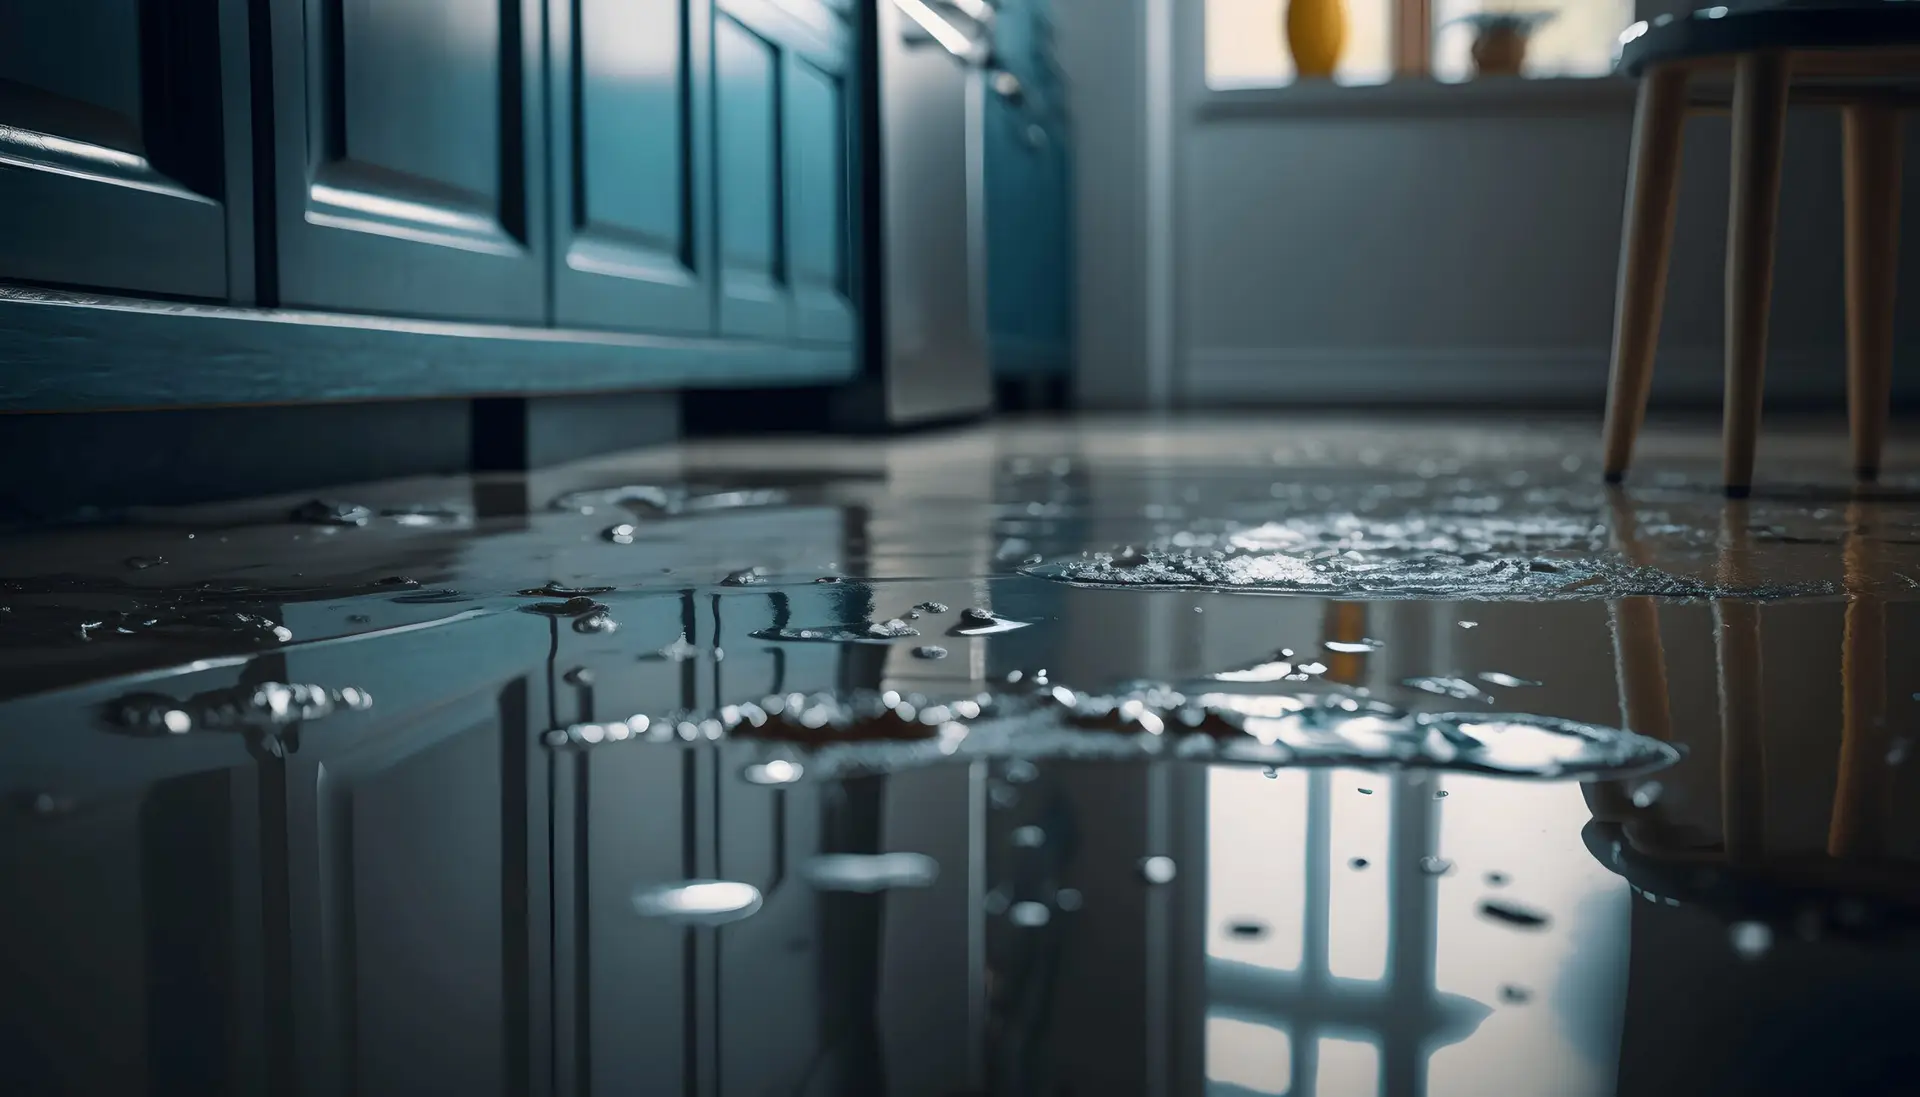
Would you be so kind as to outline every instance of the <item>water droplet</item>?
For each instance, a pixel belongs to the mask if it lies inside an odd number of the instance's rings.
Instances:
[[[610,586],[577,586],[564,584],[556,580],[550,580],[541,587],[520,590],[518,594],[522,596],[570,599],[585,598],[615,590]]]
[[[619,623],[603,610],[574,619],[572,626],[574,631],[585,634],[611,634],[618,631]]]
[[[1349,867],[1354,870],[1363,870],[1369,867],[1370,862],[1365,857],[1352,857],[1348,863]]]
[[[1742,921],[1732,924],[1729,933],[1731,946],[1740,957],[1750,961],[1758,959],[1771,949],[1774,938],[1773,930],[1767,924],[1756,921]]]
[[[1503,984],[1500,988],[1500,998],[1503,1003],[1510,1004],[1523,1004],[1529,1001],[1532,996],[1530,991],[1525,988],[1511,984]]]
[[[1323,646],[1326,650],[1338,653],[1347,654],[1369,653],[1381,650],[1384,646],[1383,642],[1370,638],[1366,638],[1356,641],[1328,640],[1323,642]]]
[[[592,686],[595,681],[595,675],[589,667],[579,666],[566,671],[563,677],[567,683],[577,686]]]
[[[171,734],[182,734],[192,730],[193,722],[191,715],[181,709],[171,709],[164,712],[160,718],[165,731]]]
[[[1521,678],[1507,673],[1495,671],[1484,671],[1476,675],[1479,679],[1490,684],[1507,688],[1516,688],[1536,686],[1542,685],[1539,681]]]
[[[1478,909],[1481,915],[1517,928],[1528,929],[1542,929],[1550,923],[1549,916],[1526,906],[1505,900],[1483,899]]]
[[[1031,762],[1024,759],[1016,759],[1006,764],[1004,772],[1004,777],[1008,782],[1018,784],[1029,783],[1038,778],[1039,774],[1038,767]]]
[[[592,614],[606,612],[608,607],[585,595],[567,598],[564,602],[543,602],[521,607],[526,612],[548,616],[580,617]]]
[[[359,527],[366,526],[374,515],[370,509],[362,505],[313,499],[294,508],[289,515],[289,521],[294,523],[324,526],[346,526]]]
[[[999,617],[989,610],[969,607],[961,611],[959,621],[948,632],[948,636],[976,636],[996,634],[1026,627],[1029,623]]]
[[[750,884],[718,880],[691,880],[680,883],[637,888],[632,896],[633,907],[642,917],[659,919],[686,925],[717,926],[745,919],[758,911],[764,902],[760,891]]]
[[[1911,740],[1905,737],[1898,737],[1893,740],[1889,747],[1887,755],[1887,762],[1891,765],[1902,765],[1910,755],[1911,749]]]
[[[1242,920],[1229,923],[1227,927],[1228,934],[1234,937],[1246,939],[1257,939],[1266,936],[1270,929],[1265,923],[1251,920]]]
[[[1444,876],[1450,874],[1455,867],[1453,862],[1446,858],[1435,856],[1423,856],[1419,862],[1419,868],[1422,873],[1429,876]]]
[[[935,601],[927,601],[918,604],[912,608],[925,613],[938,614],[949,612],[949,608],[946,604]]]
[[[1051,910],[1040,902],[1024,901],[1013,904],[1007,913],[1009,921],[1022,928],[1037,928],[1045,926],[1051,919]]]
[[[1509,878],[1506,874],[1496,871],[1492,871],[1485,874],[1483,880],[1490,886],[1499,887],[1504,886],[1509,882]]]
[[[1478,627],[1478,621],[1458,621],[1457,626],[1463,629],[1472,629]]]
[[[1444,799],[1449,796],[1449,791],[1442,789],[1444,790],[1436,790],[1433,795],[1434,800]]]
[[[760,585],[765,582],[762,569],[757,566],[731,572],[719,581],[721,585],[734,587]]]
[[[1647,781],[1635,788],[1631,795],[1631,801],[1635,807],[1645,809],[1654,805],[1660,798],[1663,792],[1663,785],[1657,781]]]
[[[1356,789],[1360,794],[1372,796],[1374,791],[1373,789],[1363,787]]]
[[[1402,684],[1407,687],[1460,700],[1476,700],[1491,704],[1494,698],[1471,682],[1459,677],[1447,676],[1425,676],[1404,679]]]
[[[1045,833],[1041,827],[1033,825],[1026,825],[1015,829],[1010,836],[1011,845],[1021,848],[1037,848],[1045,844]]]
[[[1039,554],[1030,554],[1023,559],[1022,563],[1025,565],[1034,565],[1042,563],[1044,558]]]
[[[842,582],[842,577],[838,576],[821,576],[812,580],[816,584],[836,584]]]
[[[1164,856],[1149,856],[1141,860],[1138,866],[1141,876],[1148,884],[1163,885],[1171,882],[1177,874],[1177,866],[1172,858]]]
[[[1081,910],[1084,905],[1084,896],[1078,889],[1068,888],[1063,888],[1056,893],[1055,904],[1058,909],[1064,912],[1072,912]]]
[[[602,537],[609,542],[620,545],[630,545],[634,543],[637,529],[632,523],[620,523],[610,526],[602,531]]]
[[[827,854],[814,857],[803,866],[801,875],[817,890],[872,894],[889,890],[930,887],[939,876],[939,866],[932,857],[916,852],[896,852],[883,854]]]
[[[792,784],[800,780],[804,772],[802,765],[791,760],[778,759],[747,766],[742,772],[743,779],[752,784],[766,786],[778,786]]]
[[[1204,607],[1202,606],[1196,605],[1192,607],[1193,612],[1197,614],[1204,613]]]
[[[124,561],[125,566],[132,570],[144,570],[163,565],[168,561],[163,557],[131,556]]]
[[[949,653],[946,648],[936,645],[921,645],[912,649],[912,655],[917,658],[929,660],[945,659]]]

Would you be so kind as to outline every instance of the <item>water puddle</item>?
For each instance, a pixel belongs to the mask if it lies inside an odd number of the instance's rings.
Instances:
[[[1188,549],[1170,551],[1150,550],[1125,558],[1103,553],[1025,567],[1022,573],[1077,586],[1151,590],[1180,590],[1349,597],[1497,600],[1614,599],[1642,595],[1681,600],[1700,599],[1764,600],[1835,595],[1840,588],[1829,580],[1751,584],[1702,580],[1614,558],[1470,555],[1430,552],[1397,556],[1356,549],[1297,555],[1281,552]]]

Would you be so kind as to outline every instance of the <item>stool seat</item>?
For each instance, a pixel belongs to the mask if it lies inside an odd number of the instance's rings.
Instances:
[[[1622,34],[1617,70],[1639,81],[1616,306],[1603,463],[1607,480],[1617,483],[1625,474],[1650,387],[1671,242],[1685,118],[1690,112],[1730,108],[1733,119],[1726,267],[1726,382],[1722,473],[1729,496],[1745,496],[1751,487],[1761,402],[1786,106],[1790,102],[1838,105],[1844,119],[1845,228],[1849,407],[1856,474],[1865,481],[1877,478],[1890,386],[1899,207],[1900,110],[1920,103],[1920,0],[1802,3],[1736,8],[1721,6],[1636,23]]]
[[[1652,65],[1775,50],[1814,53],[1910,49],[1920,54],[1920,3],[1915,0],[1879,0],[1873,3],[1821,4],[1791,4],[1738,8],[1716,5],[1684,15],[1664,15],[1634,24],[1621,35],[1616,72],[1638,79]]]

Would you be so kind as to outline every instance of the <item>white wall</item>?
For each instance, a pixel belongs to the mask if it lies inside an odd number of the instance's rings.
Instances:
[[[1631,104],[1598,101],[1554,115],[1479,117],[1256,118],[1183,124],[1178,261],[1181,396],[1192,404],[1237,403],[1247,399],[1550,400],[1598,405],[1604,390],[1631,120]],[[1771,334],[1770,391],[1780,397],[1838,397],[1845,367],[1838,120],[1810,112],[1790,123]],[[1689,122],[1679,215],[1655,397],[1712,399],[1720,387],[1728,123],[1724,117],[1698,117]],[[1904,360],[1920,353],[1920,275],[1904,281],[1898,347]],[[1920,259],[1920,216],[1906,218],[1903,249],[1910,267]],[[1920,209],[1920,173],[1909,174],[1909,208]]]
[[[1543,101],[1341,106],[1336,112],[1205,118],[1197,108],[1199,0],[1055,0],[1059,48],[1075,122],[1079,391],[1085,406],[1119,408],[1363,400],[1398,403],[1544,401],[1599,408],[1604,389],[1632,110],[1630,89]],[[1789,124],[1769,368],[1769,394],[1784,401],[1839,400],[1844,378],[1839,124],[1831,112],[1805,112]],[[1728,120],[1698,116],[1689,122],[1678,224],[1655,399],[1711,402],[1719,395]],[[1895,384],[1908,397],[1920,392],[1920,166],[1908,171]],[[1156,48],[1174,65],[1171,94],[1151,80]],[[1155,111],[1165,126],[1168,155],[1150,157]],[[1155,260],[1155,228],[1165,228],[1163,259]],[[1920,124],[1913,124],[1907,145],[1920,149]]]

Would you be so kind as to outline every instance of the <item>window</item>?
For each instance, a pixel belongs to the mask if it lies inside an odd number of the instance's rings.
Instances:
[[[1634,20],[1634,0],[1345,0],[1348,20],[1347,42],[1333,80],[1342,85],[1380,84],[1396,74],[1395,26],[1429,27],[1427,49],[1409,46],[1398,68],[1401,76],[1459,82],[1473,78],[1472,44],[1475,30],[1462,20],[1478,15],[1505,12],[1553,12],[1530,36],[1521,75],[1534,78],[1602,76],[1610,71],[1617,36]],[[1287,0],[1204,0],[1206,85],[1216,89],[1283,86],[1293,82],[1296,74],[1283,32]]]

